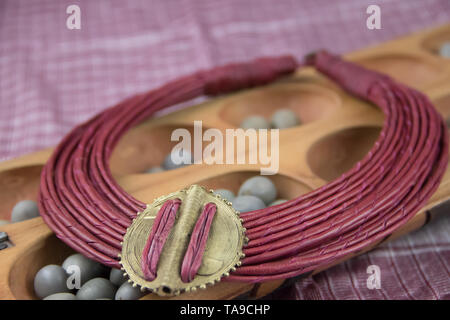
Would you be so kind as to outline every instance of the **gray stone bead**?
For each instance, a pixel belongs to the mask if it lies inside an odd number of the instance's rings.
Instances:
[[[244,196],[240,196],[236,197],[232,203],[233,208],[242,213],[250,211],[257,210],[265,208],[265,204],[264,203],[261,199],[254,196],[248,195],[242,195]]]
[[[145,172],[147,173],[157,173],[165,171],[165,169],[160,166],[154,166],[152,167]]]
[[[103,276],[107,275],[108,268],[101,264],[86,257],[81,254],[73,254],[65,259],[62,265],[63,269],[67,272],[69,266],[74,265],[78,266],[80,268],[81,278],[81,285],[94,278]]]
[[[450,42],[446,42],[442,44],[439,50],[439,55],[442,57],[446,58],[450,58]]]
[[[109,278],[111,282],[115,285],[119,287],[125,282],[128,280],[126,279],[128,278],[124,277],[124,271],[115,268],[111,268],[110,274]]]
[[[189,151],[185,150],[179,150],[168,154],[164,160],[162,167],[167,170],[171,170],[179,168],[193,163],[193,159],[192,155]],[[180,164],[175,163],[172,159],[172,153],[176,162],[180,162]]]
[[[63,268],[57,265],[46,265],[38,271],[34,279],[34,289],[37,296],[42,299],[56,293],[64,293],[70,291],[68,287],[66,282],[67,278],[67,274]]]
[[[35,201],[29,200],[24,200],[19,202],[13,207],[11,215],[11,222],[18,222],[34,218],[39,216],[39,212],[37,203]]]
[[[300,124],[300,122],[296,113],[289,109],[280,109],[273,114],[271,118],[271,126],[274,128],[279,129],[283,129],[293,127],[299,124]]]
[[[240,127],[244,129],[270,129],[270,124],[264,117],[260,116],[251,116],[246,118],[241,122]]]
[[[57,293],[53,294],[44,298],[43,300],[76,300],[76,296],[74,294],[70,293]]]
[[[9,238],[8,234],[6,232],[0,231],[0,242],[3,242],[8,240]]]
[[[218,189],[214,191],[214,192],[219,195],[224,199],[229,201],[232,202],[235,197],[235,194],[231,191],[227,189]]]
[[[272,202],[276,199],[277,193],[276,187],[270,179],[265,177],[260,176],[256,176],[246,180],[241,186],[238,194],[239,196],[244,195],[251,195],[260,198],[266,205]]]
[[[283,199],[280,199],[276,200],[273,202],[269,204],[269,206],[273,206],[281,204],[287,202],[288,200]]]
[[[125,282],[120,287],[117,291],[115,296],[115,300],[136,300],[140,298],[146,294],[146,293],[141,292],[140,288],[139,286],[133,287],[131,283]]]
[[[85,300],[106,299],[114,299],[117,288],[107,279],[103,278],[95,278],[86,282],[77,292],[76,296],[78,300]]]

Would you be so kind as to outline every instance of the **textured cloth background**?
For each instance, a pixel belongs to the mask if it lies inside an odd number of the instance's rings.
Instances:
[[[326,48],[337,53],[344,53],[434,25],[450,22],[450,0],[386,0],[368,1],[364,0],[254,1],[147,1],[49,1],[1,0],[0,5],[0,161],[54,145],[76,124],[130,95],[153,88],[180,75],[226,62],[244,60],[263,55],[295,54],[298,58],[315,49]],[[275,298],[320,299],[450,299],[449,261],[450,257],[450,218],[442,217],[420,231],[310,278],[271,296]],[[366,9],[369,4],[378,4],[382,11],[382,30],[371,31],[366,28]],[[72,3],[81,6],[81,30],[67,30],[66,25],[66,7]],[[366,286],[367,277],[366,268],[374,263],[381,268],[381,290],[369,290]]]

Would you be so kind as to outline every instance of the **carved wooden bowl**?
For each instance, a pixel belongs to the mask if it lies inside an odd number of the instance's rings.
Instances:
[[[160,163],[176,143],[170,141],[171,132],[177,128],[186,128],[192,132],[194,120],[203,120],[203,129],[216,128],[223,131],[227,128],[237,128],[243,119],[250,115],[258,114],[267,118],[279,108],[289,108],[297,114],[302,123],[298,126],[280,131],[280,169],[277,175],[269,176],[278,188],[279,198],[291,199],[319,187],[346,172],[367,153],[377,138],[383,122],[383,115],[376,107],[346,94],[333,83],[312,69],[308,68],[271,85],[226,96],[150,120],[133,129],[123,137],[114,151],[110,164],[115,177],[126,191],[146,203],[151,203],[154,198],[183,188],[192,184],[199,184],[209,188],[226,188],[236,192],[243,181],[252,176],[259,174],[259,165],[214,165],[198,164],[160,173],[146,174],[145,170]],[[346,58],[378,71],[384,72],[428,95],[445,118],[450,117],[450,60],[438,56],[438,47],[445,41],[450,41],[450,24],[439,28],[419,33],[350,54]],[[57,239],[40,217],[17,223],[0,226],[0,230],[8,233],[13,246],[0,251],[0,299],[36,299],[33,288],[34,275],[42,266],[52,263],[60,263],[73,251]],[[0,163],[0,219],[9,219],[11,210],[17,201],[27,199],[36,200],[41,168],[51,154],[51,148],[12,160]],[[264,296],[284,283],[280,280],[256,285],[227,282],[222,282],[205,290],[182,294],[171,299],[229,299],[244,295],[251,298]],[[450,198],[450,175],[448,170],[439,188],[427,205],[403,227],[383,241],[388,241],[422,226],[429,220],[434,207]],[[142,299],[163,299],[155,295],[149,294]],[[357,254],[370,250],[373,245]]]

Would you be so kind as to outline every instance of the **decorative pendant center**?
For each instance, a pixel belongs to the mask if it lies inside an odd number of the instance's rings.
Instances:
[[[134,284],[160,295],[174,295],[195,290],[220,281],[223,276],[227,276],[238,266],[243,255],[242,249],[247,240],[243,226],[238,212],[232,208],[231,203],[210,191],[197,185],[193,185],[186,189],[158,198],[135,218],[125,234],[122,245],[121,264],[125,273]]]

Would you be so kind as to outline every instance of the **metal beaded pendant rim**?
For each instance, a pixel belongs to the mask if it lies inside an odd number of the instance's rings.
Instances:
[[[183,292],[190,292],[199,289],[204,289],[208,286],[220,282],[222,278],[227,277],[241,265],[241,261],[245,256],[242,249],[244,245],[249,241],[245,234],[245,229],[242,225],[242,219],[239,218],[240,213],[232,207],[231,202],[223,198],[212,190],[208,190],[202,186],[199,187],[194,185],[172,193],[156,198],[152,203],[147,205],[146,209],[138,213],[137,217],[133,220],[124,237],[122,244],[122,251],[118,256],[120,260],[121,270],[124,271],[124,276],[129,277],[128,282],[132,283],[133,287],[139,286],[142,291],[152,292],[163,296],[178,295]],[[179,286],[172,286],[174,278],[179,277],[179,269],[176,269],[171,275],[171,281],[166,284],[160,281],[146,281],[138,270],[139,266],[136,263],[136,253],[132,251],[136,248],[136,237],[141,237],[142,235],[138,233],[137,224],[141,223],[143,219],[149,218],[151,210],[156,211],[166,200],[177,197],[181,194],[188,196],[190,192],[196,191],[210,195],[216,200],[219,206],[219,210],[228,210],[224,217],[228,217],[233,220],[237,227],[236,234],[232,234],[239,237],[236,240],[239,244],[236,249],[231,260],[226,262],[224,267],[220,268],[220,271],[216,272],[211,275],[203,277],[196,276],[193,281]],[[223,233],[225,230],[220,229],[221,223],[217,222],[218,227],[215,232]],[[215,239],[208,239],[208,245],[213,246],[215,245],[210,243]],[[164,250],[171,250],[171,248],[165,245]],[[148,237],[148,233],[143,235],[144,239]],[[220,219],[215,216],[214,219]],[[174,228],[171,232],[175,232]]]

